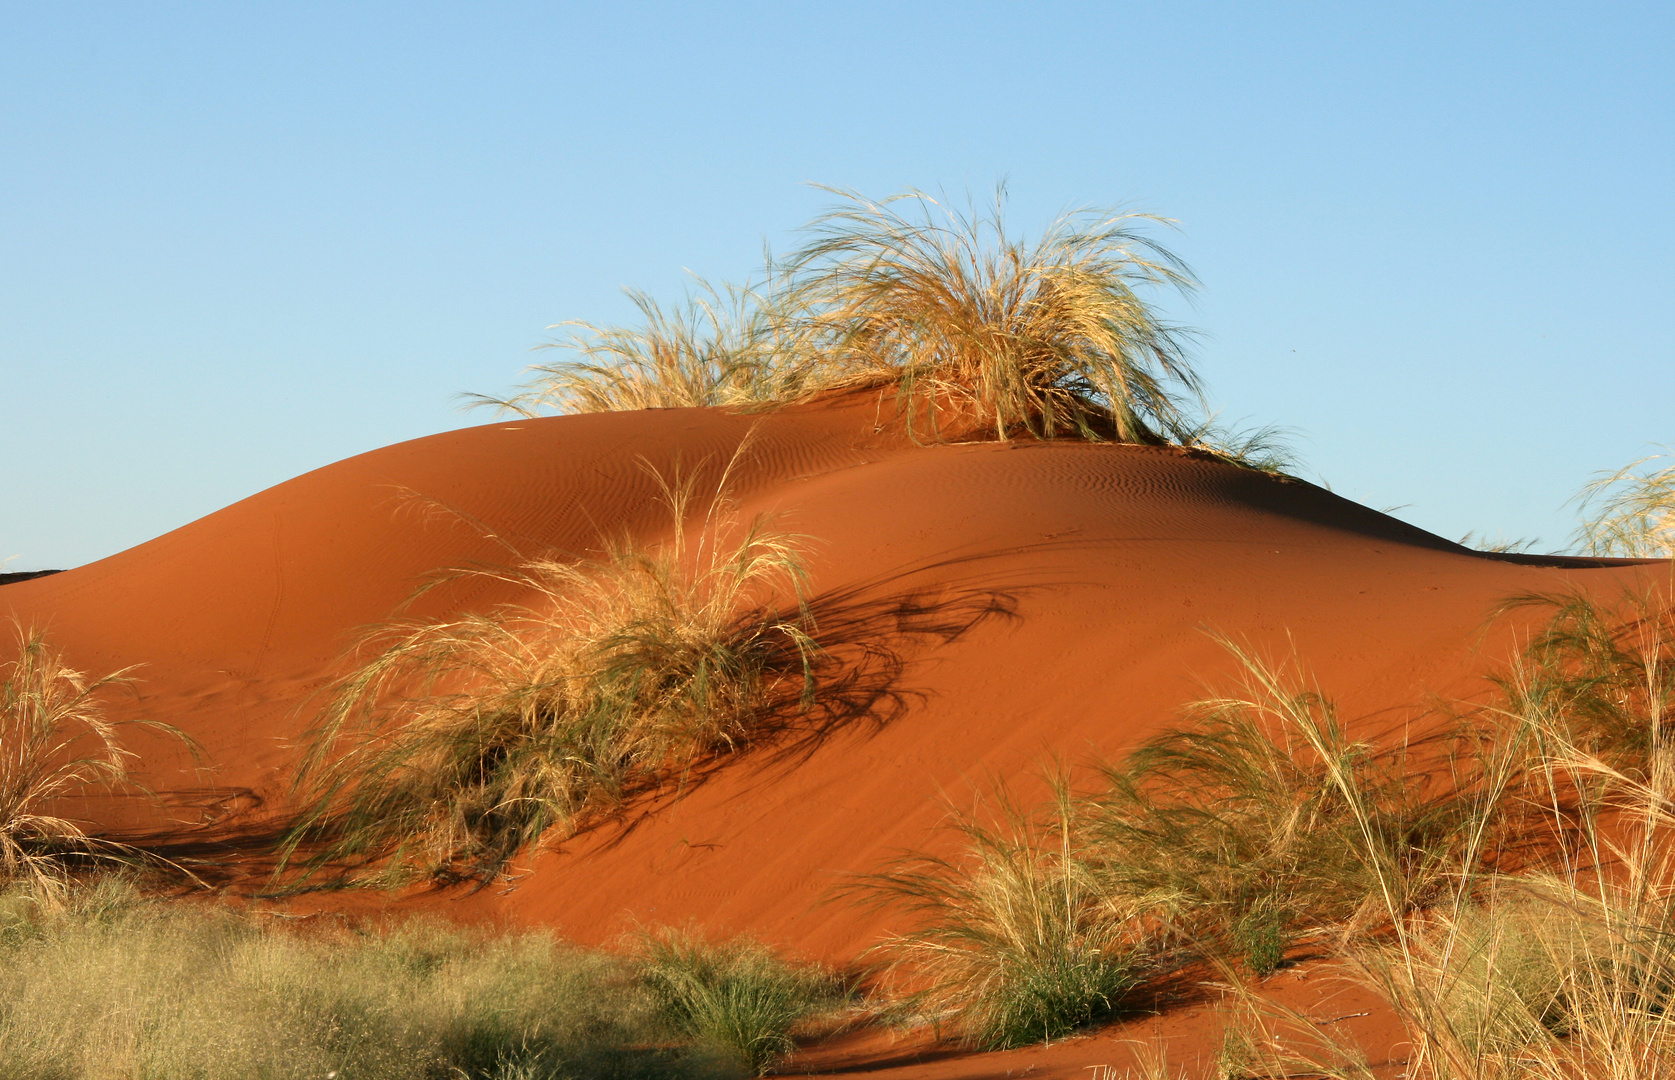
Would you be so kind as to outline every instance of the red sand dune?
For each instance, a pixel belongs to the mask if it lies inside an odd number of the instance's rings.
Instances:
[[[1509,625],[1485,630],[1491,606],[1513,593],[1578,587],[1614,591],[1647,571],[1632,565],[1497,558],[1475,553],[1302,482],[1285,482],[1172,450],[1064,441],[917,445],[889,423],[889,401],[867,393],[754,416],[711,410],[674,410],[523,420],[441,434],[358,456],[289,481],[138,547],[85,567],[0,587],[0,611],[48,628],[79,668],[100,672],[140,663],[138,694],[119,709],[179,726],[200,741],[213,771],[206,776],[168,742],[137,738],[147,780],[171,799],[168,823],[143,803],[99,804],[103,827],[193,829],[259,819],[282,797],[307,694],[326,682],[357,628],[384,618],[429,573],[445,566],[509,557],[487,531],[529,553],[548,546],[578,553],[625,529],[650,538],[669,526],[649,471],[726,460],[749,434],[753,440],[732,485],[743,512],[775,511],[787,528],[812,536],[812,586],[824,633],[845,648],[870,643],[876,655],[844,700],[859,714],[786,752],[769,746],[728,763],[704,782],[529,860],[516,889],[436,901],[463,913],[552,925],[582,941],[607,940],[635,920],[747,931],[801,954],[846,961],[877,939],[890,917],[828,900],[834,886],[904,847],[924,845],[947,807],[993,778],[1027,773],[1048,758],[1115,754],[1172,719],[1183,703],[1231,679],[1232,663],[1206,630],[1233,636],[1275,656],[1293,649],[1351,717],[1388,725],[1428,694],[1470,695],[1514,643]],[[480,585],[433,595],[428,611],[504,600]]]

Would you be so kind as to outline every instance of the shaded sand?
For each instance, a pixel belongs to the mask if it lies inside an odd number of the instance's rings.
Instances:
[[[1668,566],[1483,556],[1302,482],[1285,482],[1172,450],[1069,442],[917,446],[891,422],[889,401],[862,394],[754,416],[707,410],[672,410],[514,421],[437,435],[355,457],[284,483],[150,542],[88,566],[0,587],[0,612],[47,627],[78,667],[98,672],[139,663],[137,694],[121,711],[176,724],[202,743],[208,773],[170,743],[137,738],[147,780],[171,800],[165,818],[136,799],[92,807],[105,829],[168,829],[178,838],[254,830],[282,795],[307,696],[325,682],[358,628],[383,618],[437,568],[556,548],[581,554],[624,530],[652,539],[669,528],[650,469],[714,467],[751,439],[732,484],[742,512],[773,511],[784,527],[817,539],[809,557],[820,636],[851,664],[848,680],[826,696],[820,725],[760,749],[563,846],[528,858],[515,888],[417,899],[465,915],[552,926],[585,943],[609,941],[633,923],[699,922],[716,934],[745,929],[793,953],[847,963],[893,925],[890,917],[831,900],[833,888],[901,848],[924,845],[950,802],[968,801],[991,778],[1024,775],[1048,759],[1115,754],[1171,720],[1182,703],[1229,683],[1232,664],[1210,630],[1275,656],[1295,651],[1358,724],[1386,730],[1429,694],[1471,696],[1515,644],[1512,623],[1486,629],[1491,607],[1511,594],[1581,587],[1608,593],[1639,580],[1668,579]],[[479,583],[432,592],[418,610],[433,614],[510,599]]]

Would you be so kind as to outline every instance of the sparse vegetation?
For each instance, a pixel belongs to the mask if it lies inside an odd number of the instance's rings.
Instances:
[[[313,734],[298,782],[307,809],[287,841],[291,857],[312,846],[314,867],[348,861],[352,873],[377,880],[490,878],[550,827],[575,825],[708,758],[743,748],[760,738],[776,712],[807,704],[813,688],[811,621],[802,605],[803,575],[799,539],[775,529],[768,520],[737,521],[719,491],[695,525],[695,484],[691,477],[663,486],[674,529],[663,544],[611,541],[602,557],[581,561],[541,556],[509,569],[479,568],[464,573],[515,587],[528,599],[449,620],[396,622],[373,636],[372,657],[340,682]]]
[[[643,291],[629,290],[630,299],[643,318],[637,327],[599,327],[582,321],[559,325],[576,328],[568,339],[542,347],[567,351],[576,358],[531,367],[535,377],[521,394],[505,399],[469,394],[470,402],[528,416],[547,409],[570,413],[704,406],[747,406],[788,399],[802,391],[804,372],[795,344],[794,302],[771,274],[765,287],[714,286],[701,281],[684,305],[669,312]]]
[[[1404,910],[1433,890],[1445,858],[1459,846],[1459,764],[1448,784],[1426,784],[1424,769],[1455,749],[1452,739],[1434,739],[1423,751],[1406,745],[1384,746],[1350,739],[1330,700],[1231,644],[1245,671],[1245,694],[1191,706],[1186,724],[1143,743],[1121,763],[1103,766],[1101,790],[1088,797],[1090,857],[1107,892],[1156,912],[1201,952],[1235,957],[1259,976],[1272,971],[1294,944],[1363,920],[1364,908],[1386,877],[1404,890],[1390,901]]]
[[[989,930],[1030,909],[1033,882],[1050,881],[1078,914],[1054,925],[1081,928],[1079,957],[1088,968],[1146,957],[1124,987],[1192,972],[1232,989],[1247,1013],[1244,1031],[1230,1041],[1229,1076],[1371,1076],[1357,1049],[1253,991],[1244,976],[1271,971],[1300,940],[1351,965],[1396,1013],[1416,1048],[1406,1074],[1434,1078],[1675,1076],[1675,854],[1675,761],[1663,739],[1675,630],[1668,601],[1649,593],[1606,605],[1579,595],[1543,599],[1554,614],[1512,671],[1499,678],[1500,699],[1472,724],[1453,716],[1423,743],[1388,747],[1350,740],[1327,698],[1240,649],[1246,693],[1194,706],[1187,721],[1101,771],[1096,789],[1072,796],[1062,782],[1047,807],[1029,815],[1002,798],[1003,832],[959,820],[965,851],[950,859],[916,852],[867,883],[876,893],[921,916],[920,929],[886,944],[901,964],[921,963],[934,1005],[968,1037],[992,1046],[1016,1043],[990,1036],[987,972],[1007,970],[1016,936]]]
[[[181,735],[165,724],[110,718],[106,716],[104,694],[125,684],[129,668],[93,679],[68,666],[61,651],[50,644],[41,632],[14,626],[16,658],[0,665],[0,883],[25,882],[42,896],[52,896],[64,887],[66,859],[123,859],[140,855],[131,848],[88,836],[77,823],[48,809],[89,792],[133,789],[127,767],[133,754],[124,748],[120,738],[123,727],[141,726]]]

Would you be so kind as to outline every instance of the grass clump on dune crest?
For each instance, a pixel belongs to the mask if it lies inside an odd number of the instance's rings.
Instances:
[[[47,811],[48,805],[96,790],[133,789],[127,767],[134,755],[123,747],[120,736],[123,727],[142,726],[184,738],[177,730],[157,722],[109,719],[103,701],[106,691],[126,684],[127,669],[92,679],[68,666],[61,651],[52,646],[41,632],[16,626],[16,658],[0,665],[0,880],[26,882],[46,896],[63,889],[65,858],[121,859],[140,854],[121,845],[88,837],[77,823]]]
[[[1005,228],[1000,198],[987,214],[955,211],[916,191],[875,202],[850,191],[835,191],[845,201],[810,224],[811,239],[789,262],[795,277],[803,283],[816,362],[829,383],[894,384],[904,404],[928,407],[932,424],[949,404],[970,410],[1002,439],[1019,430],[1042,436],[1069,434],[1134,442],[1162,442],[1184,427],[1178,391],[1196,392],[1197,381],[1183,349],[1184,331],[1165,322],[1142,294],[1153,287],[1189,291],[1195,282],[1179,258],[1140,231],[1143,225],[1163,223],[1155,214],[1084,212],[1062,215],[1032,244],[1013,238]]]
[[[667,311],[644,293],[629,293],[642,318],[639,326],[602,328],[577,322],[578,334],[556,346],[573,352],[574,359],[532,367],[536,376],[521,393],[505,399],[475,396],[473,401],[528,415],[546,408],[568,413],[692,406],[750,406],[795,400],[842,387],[893,387],[911,428],[926,420],[935,438],[1024,434],[1198,445],[1232,462],[1278,469],[1271,431],[1246,440],[1210,438],[1208,425],[1189,422],[1187,401],[1197,402],[1199,382],[1184,348],[1189,332],[1164,320],[1149,294],[1158,291],[1190,292],[1197,286],[1184,263],[1145,231],[1171,222],[1151,214],[1085,210],[1062,215],[1031,242],[1016,238],[1004,225],[1003,190],[987,212],[955,210],[915,190],[875,202],[848,190],[828,189],[842,201],[803,228],[808,240],[787,259],[769,259],[762,287],[700,285],[683,306]]]
[[[813,624],[802,604],[804,576],[799,539],[774,529],[766,519],[737,522],[719,493],[694,527],[694,484],[688,481],[663,486],[675,530],[661,545],[617,540],[599,558],[578,562],[545,556],[511,568],[466,572],[520,589],[527,599],[452,619],[396,623],[378,632],[372,658],[340,682],[311,738],[297,788],[307,808],[287,842],[289,858],[312,846],[314,867],[346,860],[390,882],[419,877],[488,879],[500,873],[513,856],[554,826],[571,827],[707,757],[741,749],[761,737],[777,710],[807,705],[812,689]]]
[[[472,403],[532,417],[545,408],[568,413],[707,406],[743,406],[793,398],[801,390],[801,370],[793,340],[789,299],[771,276],[766,287],[716,286],[701,282],[683,306],[667,311],[647,294],[631,289],[628,296],[643,318],[637,327],[600,327],[584,322],[559,324],[577,329],[568,340],[541,347],[568,351],[576,358],[531,367],[535,376],[521,394],[505,399],[470,394]]]
[[[852,890],[874,904],[899,906],[916,917],[917,927],[881,943],[888,975],[903,992],[907,1014],[951,1027],[964,1042],[986,1048],[1010,1048],[1061,1037],[1094,1019],[1120,1009],[1151,963],[1145,938],[1101,886],[1085,854],[1073,802],[1062,786],[1049,807],[1031,814],[1000,791],[994,823],[981,811],[954,814],[948,826],[960,842],[961,852],[951,858],[922,852],[907,853],[886,870],[858,880]]]
[[[1586,518],[1577,538],[1585,551],[1596,556],[1675,558],[1675,464],[1659,468],[1647,468],[1653,462],[1668,460],[1667,455],[1656,455],[1639,460],[1614,472],[1602,474],[1584,488],[1579,500]]]

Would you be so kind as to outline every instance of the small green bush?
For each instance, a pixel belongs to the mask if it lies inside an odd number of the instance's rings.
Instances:
[[[643,978],[660,1003],[663,1015],[675,1029],[702,1044],[718,1047],[732,1054],[754,1075],[763,1075],[772,1064],[794,1049],[793,1033],[801,1022],[842,1002],[846,996],[842,983],[821,969],[790,967],[761,945],[741,939],[715,945],[694,934],[670,929],[644,935],[640,943]]]

